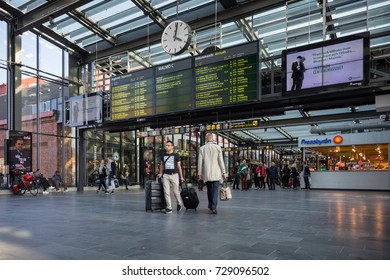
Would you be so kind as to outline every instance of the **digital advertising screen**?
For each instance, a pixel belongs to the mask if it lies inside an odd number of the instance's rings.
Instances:
[[[32,172],[32,132],[14,131],[9,131],[8,138],[8,152],[7,157],[8,165],[10,166],[10,170],[22,170],[26,172]]]
[[[69,125],[72,126],[81,126],[85,124],[85,111],[86,107],[85,100],[83,95],[79,95],[79,96],[72,97],[69,99],[70,105],[70,116]]]
[[[93,93],[91,94],[86,94],[73,97],[69,98],[70,107],[69,105],[70,110],[69,119],[69,126],[80,126],[87,125],[93,123],[102,123],[102,93]]]
[[[369,59],[369,35],[365,33],[363,34],[345,37],[338,39],[283,51],[282,56],[282,69],[284,69],[283,80],[283,92],[286,94],[291,94],[295,92],[305,92],[306,89],[311,89],[343,84],[347,86],[356,83],[366,83],[368,78],[368,73],[369,67],[368,63]]]

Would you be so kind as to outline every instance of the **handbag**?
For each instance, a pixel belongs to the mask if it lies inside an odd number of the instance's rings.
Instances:
[[[232,198],[231,188],[228,186],[226,182],[224,182],[221,187],[220,190],[220,200],[223,201],[231,200]]]
[[[249,172],[248,171],[248,167],[244,166],[240,172],[240,175],[243,176],[247,176]]]

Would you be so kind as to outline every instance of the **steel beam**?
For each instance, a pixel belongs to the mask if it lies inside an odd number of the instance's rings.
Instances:
[[[132,0],[132,2],[142,10],[146,16],[148,16],[158,25],[163,29],[166,27],[167,23],[166,19],[164,18],[160,12],[153,7],[150,3],[145,0]]]
[[[93,1],[94,0],[53,0],[21,16],[17,17],[16,30],[16,34],[21,34],[26,31],[30,30],[39,26],[45,22],[47,22],[51,19],[64,14],[81,6]]]
[[[228,9],[218,13],[218,22],[224,23],[234,21],[245,17],[254,13],[259,12],[266,9],[271,9],[275,7],[279,7],[287,2],[286,0],[263,0],[261,1],[257,0],[235,7],[232,9]],[[137,49],[145,47],[148,44],[153,44],[161,40],[161,31],[157,32],[149,35],[149,40],[143,38],[129,42],[124,43],[108,49],[103,49],[99,48],[98,58],[105,57],[109,56],[116,53],[120,53],[126,51],[130,49]],[[193,30],[212,25],[215,23],[215,15],[214,14],[201,18],[196,18],[189,22],[190,25]],[[87,63],[92,61],[96,59],[96,54],[92,53],[82,58],[82,63]]]
[[[76,21],[78,22],[84,26],[98,36],[112,45],[115,45],[117,41],[117,38],[113,36],[106,30],[102,28],[97,24],[86,17],[85,16],[79,9],[74,10],[70,11],[67,14]]]

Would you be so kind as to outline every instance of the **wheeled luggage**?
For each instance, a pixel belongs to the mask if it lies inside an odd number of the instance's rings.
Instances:
[[[162,183],[156,180],[149,180],[145,182],[145,211],[152,210],[150,211],[159,210],[163,210],[166,208],[166,204],[165,200],[163,187]]]
[[[185,210],[192,209],[196,210],[199,204],[199,201],[196,190],[193,188],[189,188],[186,186],[187,187],[183,187],[180,193],[184,206],[187,209]]]

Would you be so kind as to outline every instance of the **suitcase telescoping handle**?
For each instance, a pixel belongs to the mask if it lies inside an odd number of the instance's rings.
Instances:
[[[181,182],[179,184],[179,188],[181,192],[183,189],[189,190],[187,189],[189,189],[186,181]]]

